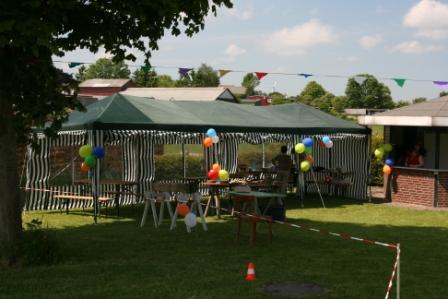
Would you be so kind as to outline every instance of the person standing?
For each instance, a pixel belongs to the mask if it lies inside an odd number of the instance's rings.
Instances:
[[[282,146],[280,150],[280,154],[273,158],[272,162],[275,167],[277,171],[277,179],[279,186],[280,192],[286,192],[286,188],[289,181],[289,178],[291,170],[293,164],[292,163],[291,157],[287,154],[287,146]]]

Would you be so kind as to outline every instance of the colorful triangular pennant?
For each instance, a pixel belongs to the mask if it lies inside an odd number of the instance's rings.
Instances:
[[[188,72],[189,72],[193,69],[191,68],[179,68],[178,70],[178,74],[179,73],[181,78],[187,76]]]
[[[260,80],[268,74],[269,73],[261,72],[255,72],[255,74],[258,80]]]
[[[433,84],[442,89],[448,89],[448,81],[433,81]]]
[[[229,70],[222,69],[218,70],[218,75],[220,78],[227,74],[228,73],[232,71],[230,70]]]
[[[358,85],[362,85],[367,79],[367,77],[358,75],[359,76],[356,76],[353,78],[356,82]]]
[[[301,73],[297,75],[302,76],[305,78],[311,77],[312,75],[313,74]]]
[[[393,79],[399,87],[403,87],[405,83],[406,79],[393,78]]]
[[[69,68],[73,68],[84,64],[85,63],[75,62],[69,62],[68,64]]]

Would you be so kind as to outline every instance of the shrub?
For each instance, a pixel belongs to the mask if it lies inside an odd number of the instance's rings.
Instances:
[[[182,156],[175,154],[167,154],[160,156],[155,156],[155,179],[158,180],[179,179],[183,177]],[[202,157],[198,156],[186,156],[187,176],[205,176],[205,174]]]
[[[374,152],[376,148],[380,147],[383,143],[383,136],[377,133],[374,133],[373,135],[372,133],[371,144],[371,185],[382,186],[383,184],[383,163],[379,160],[375,158],[373,152]]]

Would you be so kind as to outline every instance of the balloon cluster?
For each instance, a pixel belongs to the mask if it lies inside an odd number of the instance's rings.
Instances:
[[[229,174],[226,170],[222,169],[218,163],[214,163],[209,171],[207,176],[209,180],[215,180],[219,179],[221,181],[228,181],[229,179]]]
[[[209,129],[208,129],[206,133],[207,137],[203,139],[203,144],[205,148],[209,148],[210,147],[214,144],[219,142],[219,136],[217,136],[217,133],[215,129],[211,128]]]
[[[384,144],[378,148],[375,149],[374,153],[375,157],[379,160],[383,160],[385,156],[386,156],[391,152],[393,148],[391,144]],[[394,164],[394,162],[392,158],[388,157],[384,160],[383,173],[386,175],[390,175],[392,172],[392,168]]]
[[[79,154],[83,159],[84,157],[84,162],[82,162],[80,168],[82,172],[87,173],[88,173],[90,169],[94,167],[96,164],[96,159],[100,159],[104,157],[105,153],[104,148],[100,147],[93,147],[90,145],[84,145],[79,148]]]
[[[184,221],[185,223],[188,227],[192,227],[196,226],[197,222],[196,215],[192,212],[191,212],[189,207],[186,203],[182,203],[177,206],[177,212],[179,215],[184,217]]]
[[[313,139],[308,137],[304,139],[303,139],[302,143],[299,143],[295,145],[295,152],[299,154],[305,154],[305,156],[304,161],[300,162],[300,167],[301,171],[306,172],[310,170],[314,160],[313,156],[310,154],[312,153]],[[321,139],[327,149],[333,147],[333,143],[330,138],[331,137],[325,136]]]

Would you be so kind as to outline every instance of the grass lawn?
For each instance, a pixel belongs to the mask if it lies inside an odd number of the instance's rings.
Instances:
[[[92,224],[92,218],[80,211],[67,215],[56,212],[28,212],[23,221],[28,222],[35,218],[41,219],[59,243],[64,255],[64,261],[58,265],[0,270],[0,298],[274,298],[259,291],[264,283],[278,281],[291,281],[314,282],[331,291],[323,298],[383,298],[396,254],[393,250],[306,231],[286,227],[275,224],[273,244],[268,244],[265,228],[261,226],[256,246],[249,247],[247,235],[237,244],[234,240],[235,222],[228,216],[221,220],[209,217],[209,232],[204,232],[198,228],[189,235],[180,219],[177,230],[169,231],[168,222],[158,229],[152,227],[151,218],[142,230],[138,225],[142,211],[142,206],[122,208],[123,218],[101,218],[98,225]],[[448,212],[420,211],[383,205],[359,204],[347,200],[329,199],[327,209],[320,208],[317,199],[308,199],[305,209],[299,209],[293,200],[287,201],[289,221],[324,229],[387,242],[398,242],[402,244],[401,284],[402,298],[448,298],[448,288],[446,284],[448,253]],[[257,281],[245,282],[244,277],[248,262],[255,262]]]

